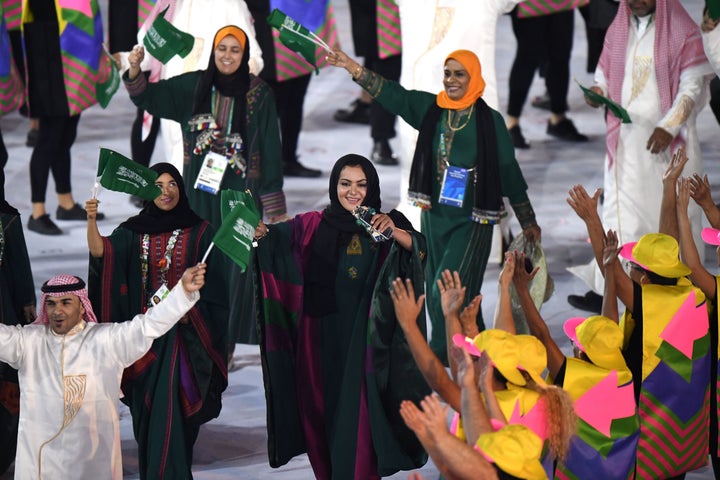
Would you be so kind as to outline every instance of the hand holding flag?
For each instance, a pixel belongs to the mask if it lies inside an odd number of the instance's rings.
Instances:
[[[576,79],[576,81],[585,95],[593,102],[600,105],[605,105],[611,113],[622,121],[622,123],[632,123],[628,113],[622,106],[606,97],[595,92],[583,86]]]

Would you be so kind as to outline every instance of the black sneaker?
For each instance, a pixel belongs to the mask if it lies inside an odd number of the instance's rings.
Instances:
[[[294,177],[315,178],[321,176],[322,172],[316,169],[312,169],[304,166],[298,162],[287,162],[283,164],[283,175],[286,177]]]
[[[27,226],[29,230],[42,235],[60,235],[64,232],[51,220],[48,214],[44,214],[36,219],[30,216]]]
[[[80,220],[84,221],[87,220],[87,213],[78,203],[74,203],[76,204],[70,209],[66,209],[62,207],[58,206],[56,212],[56,216],[58,220]],[[102,220],[106,217],[103,213],[98,212],[96,216],[96,220]]]
[[[394,155],[387,139],[383,139],[374,141],[374,145],[371,154],[371,161],[376,164],[390,166],[398,165],[397,157]]]
[[[564,140],[575,142],[584,142],[588,141],[588,137],[578,132],[573,122],[569,118],[565,118],[554,125],[549,121],[547,127],[547,134],[558,138]]]
[[[509,129],[508,130],[513,144],[516,149],[529,149],[530,145],[526,141],[522,133],[519,125],[516,125]]]
[[[333,118],[337,121],[347,123],[366,124],[370,124],[370,104],[362,102],[358,99],[357,99],[351,103],[351,109],[339,109],[334,113]]]
[[[575,308],[582,310],[600,314],[602,309],[603,296],[600,295],[590,290],[584,296],[576,295],[569,295],[567,298],[569,304]]]

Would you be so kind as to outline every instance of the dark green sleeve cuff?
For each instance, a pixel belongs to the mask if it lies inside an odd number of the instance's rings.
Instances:
[[[537,226],[537,223],[535,213],[529,201],[516,204],[511,204],[514,212],[522,228],[525,229],[532,226]]]
[[[384,78],[380,75],[364,67],[361,74],[356,78],[352,79],[365,90],[374,98],[378,96],[382,90],[384,82]]]

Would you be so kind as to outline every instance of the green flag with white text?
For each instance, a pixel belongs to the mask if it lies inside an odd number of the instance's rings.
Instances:
[[[194,37],[176,28],[168,21],[164,17],[169,7],[157,15],[150,28],[143,39],[143,43],[148,52],[159,61],[164,64],[166,63],[176,54],[183,58],[187,56],[192,50],[194,43]]]
[[[304,59],[314,67],[317,75],[319,71],[316,64],[316,46],[320,46],[329,51],[330,49],[318,36],[296,21],[281,11],[275,8],[267,19],[268,24],[276,29],[280,32],[279,39],[285,46],[301,55]]]
[[[99,184],[108,189],[114,191],[122,192],[138,196],[146,200],[153,200],[161,194],[161,189],[154,184],[158,176],[156,172],[110,149],[101,148],[97,174]]]
[[[110,58],[111,75],[107,82],[97,84],[96,89],[96,97],[100,106],[104,109],[106,108],[112,98],[119,88],[121,81],[121,77],[116,64],[112,56],[105,50],[104,54]]]
[[[248,193],[229,190],[222,190],[221,195],[221,208],[223,220],[221,225],[213,239],[214,244],[245,271],[248,263],[256,228],[260,221],[260,215],[256,207],[252,196]]]

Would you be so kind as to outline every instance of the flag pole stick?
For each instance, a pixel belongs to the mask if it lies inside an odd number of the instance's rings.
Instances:
[[[306,35],[297,31],[288,29],[290,31],[294,34],[309,41],[318,46],[325,49],[326,51],[331,52],[331,49],[322,39],[312,32],[309,32],[311,36]]]
[[[205,263],[209,254],[210,253],[214,246],[214,242],[211,242],[200,263]]]

